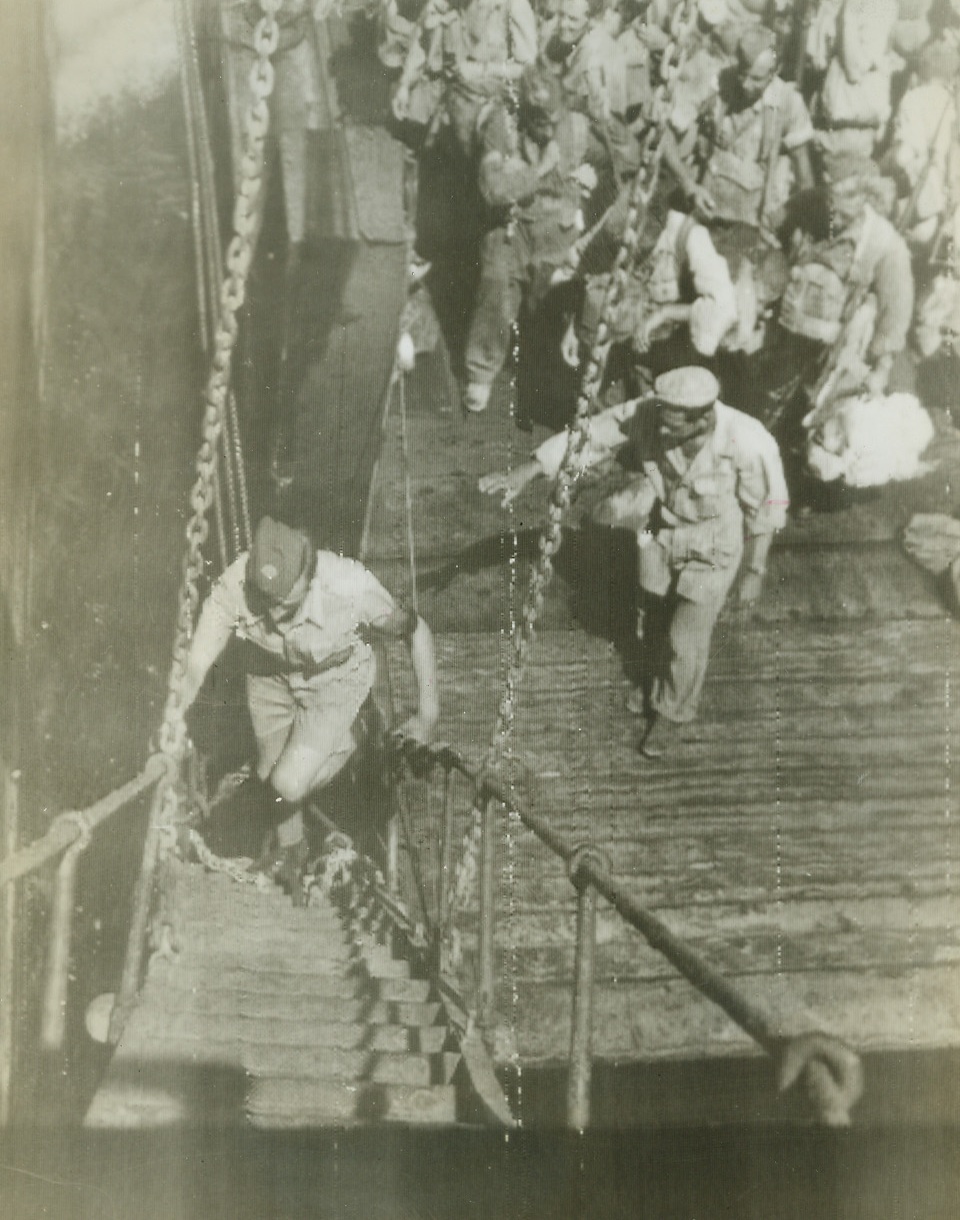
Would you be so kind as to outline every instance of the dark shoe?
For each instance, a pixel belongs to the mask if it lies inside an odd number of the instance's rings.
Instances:
[[[277,840],[276,831],[272,829],[265,834],[261,844],[261,850],[259,856],[250,863],[247,870],[252,873],[261,873],[271,878],[279,864],[280,856]]]
[[[305,838],[294,844],[280,849],[278,853],[278,861],[274,871],[275,880],[291,896],[294,906],[300,907],[306,905],[306,897],[303,880],[310,855],[310,848]]]

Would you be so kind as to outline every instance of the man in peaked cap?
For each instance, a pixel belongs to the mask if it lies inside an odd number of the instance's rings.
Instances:
[[[266,516],[258,524],[250,551],[239,556],[222,574],[204,603],[188,657],[183,696],[184,708],[193,704],[208,674],[233,636],[254,647],[247,675],[248,704],[258,748],[258,775],[272,788],[282,807],[277,832],[280,855],[279,876],[298,902],[302,896],[300,877],[308,855],[301,809],[306,798],[331,782],[357,751],[376,674],[375,641],[400,636],[407,642],[418,689],[418,710],[401,728],[406,735],[425,743],[431,739],[439,716],[435,656],[431,631],[418,614],[400,605],[363,564],[328,551],[317,551],[304,533]]]
[[[695,718],[705,675],[714,623],[740,570],[740,603],[748,606],[759,598],[772,535],[786,523],[787,491],[777,443],[758,421],[718,401],[719,385],[711,371],[691,365],[666,372],[656,380],[654,396],[628,401],[601,412],[589,420],[587,441],[578,458],[582,471],[622,449],[631,473],[626,486],[605,501],[595,518],[600,524],[634,530],[638,547],[638,637],[659,646],[647,702],[638,687],[627,703],[631,711],[646,714],[641,750],[654,758],[676,737],[676,727]],[[480,490],[501,495],[506,505],[537,475],[557,476],[567,445],[566,432],[550,438],[537,449],[531,463],[481,479]]]

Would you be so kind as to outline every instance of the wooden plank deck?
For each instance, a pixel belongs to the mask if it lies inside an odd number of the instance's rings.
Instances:
[[[168,864],[163,879],[163,910],[172,927],[170,953],[153,956],[139,1002],[130,1015],[106,1073],[86,1115],[85,1126],[107,1130],[250,1125],[277,1129],[356,1125],[377,1120],[432,1125],[453,1123],[457,1099],[443,1060],[447,1033],[428,982],[410,977],[409,963],[394,958],[388,948],[365,941],[362,950],[351,928],[329,901],[298,910],[279,889],[242,886],[222,874],[207,874],[199,864]]]
[[[865,1049],[935,1047],[960,1043],[960,836],[955,799],[960,720],[943,661],[957,649],[960,629],[946,618],[814,631],[805,624],[720,629],[700,720],[688,728],[674,756],[654,762],[636,752],[637,724],[622,708],[629,686],[613,646],[573,631],[546,633],[536,645],[521,691],[510,752],[525,806],[547,817],[571,840],[590,839],[608,851],[615,876],[699,950],[782,1016],[785,1030],[823,1024]],[[501,1050],[514,1045],[524,1060],[558,1058],[566,1052],[574,935],[574,895],[562,867],[531,833],[505,826],[499,861]],[[698,996],[612,912],[601,913],[597,1048],[605,1056],[706,1056],[743,1051],[748,1041]],[[464,633],[440,638],[445,738],[475,759],[490,733],[502,671],[502,637]],[[417,822],[424,844],[437,836],[437,802]]]
[[[905,559],[897,535],[913,511],[943,511],[957,482],[960,437],[939,417],[936,472],[833,513],[792,522],[775,546],[764,600],[748,622],[728,612],[718,625],[701,714],[671,759],[649,762],[636,751],[637,725],[623,707],[629,687],[615,642],[630,630],[632,586],[624,546],[574,529],[565,542],[520,695],[511,744],[523,800],[573,839],[590,838],[606,849],[622,882],[749,992],[779,1014],[786,1032],[819,1024],[862,1048],[906,1050],[960,1045],[960,813],[956,802],[960,717],[954,674],[960,634],[930,578]],[[408,451],[421,610],[438,632],[446,739],[475,761],[488,742],[527,566],[543,516],[543,486],[505,511],[475,489],[478,474],[522,459],[542,434],[517,434],[503,400],[478,420],[446,412],[436,379],[418,369],[408,388]],[[499,1053],[525,1062],[561,1059],[567,1052],[574,935],[574,894],[558,862],[526,831],[509,828],[501,846]],[[608,910],[601,912],[596,1050],[610,1059],[742,1054],[749,1042]],[[370,562],[396,590],[406,586],[403,466],[396,418],[388,426]],[[418,817],[417,834],[425,851],[437,838],[437,800]]]

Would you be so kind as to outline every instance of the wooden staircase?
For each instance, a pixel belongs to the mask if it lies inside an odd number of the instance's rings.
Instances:
[[[100,1128],[148,1128],[184,1124],[247,1124],[267,1128],[301,1128],[389,1121],[422,1125],[447,1125],[457,1121],[457,1091],[452,1080],[460,1059],[430,982],[411,977],[410,964],[315,891],[313,905],[299,910],[277,889],[260,890],[176,861],[168,869],[161,910],[176,911],[175,944],[153,957],[138,1007],[130,1015],[108,1071],[86,1115],[86,1126]]]

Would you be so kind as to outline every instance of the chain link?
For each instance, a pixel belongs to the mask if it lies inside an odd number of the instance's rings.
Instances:
[[[270,120],[268,101],[276,79],[270,58],[279,43],[279,27],[276,16],[283,0],[258,0],[263,14],[255,27],[253,43],[257,55],[248,80],[253,97],[247,114],[245,151],[240,164],[240,184],[233,217],[234,232],[225,259],[227,269],[220,292],[220,314],[214,337],[212,364],[205,393],[201,440],[195,464],[196,478],[189,497],[191,515],[186,528],[187,546],[180,589],[167,698],[158,737],[159,748],[168,763],[158,815],[160,829],[173,827],[178,804],[177,778],[187,742],[182,695],[188,654],[200,598],[200,586],[203,574],[203,548],[209,533],[208,515],[215,496],[217,454],[226,417],[232,360],[239,329],[237,313],[245,301],[247,279],[254,252],[253,239],[262,192],[265,160],[265,140]],[[170,846],[171,835],[164,835],[165,845]]]
[[[683,33],[692,22],[695,5],[688,3],[687,19],[664,54],[665,73],[654,100],[653,114],[657,117],[646,134],[640,164],[631,193],[625,228],[604,293],[597,329],[585,369],[563,459],[549,496],[548,521],[539,540],[538,556],[530,572],[525,600],[513,632],[510,657],[494,729],[480,771],[499,769],[510,736],[520,680],[552,577],[555,557],[561,546],[563,524],[580,472],[580,458],[588,440],[588,422],[598,400],[610,346],[610,319],[623,296],[626,282],[638,248],[641,219],[658,180],[670,96],[685,54]],[[448,890],[447,938],[457,911],[472,901],[476,887],[481,836],[482,810],[478,801],[474,807],[470,825],[463,839],[463,849]]]
[[[219,856],[211,850],[200,834],[191,827],[187,832],[187,838],[199,862],[209,871],[223,874],[240,884],[252,885],[262,891],[273,890],[274,884],[264,873],[250,870],[247,862],[242,858],[231,858]]]

